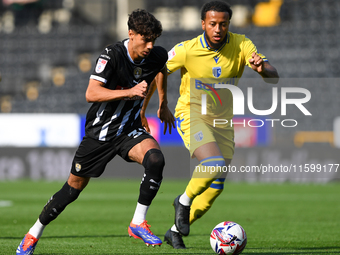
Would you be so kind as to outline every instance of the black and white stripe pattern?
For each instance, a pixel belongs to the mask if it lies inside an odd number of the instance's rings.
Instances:
[[[157,74],[164,66],[167,60],[167,52],[164,48],[157,46],[153,48],[149,56],[139,63],[134,63],[128,53],[127,47],[128,41],[114,44],[106,47],[100,55],[100,62],[97,69],[96,66],[90,78],[103,83],[103,87],[113,90],[129,89],[144,80],[150,85],[152,81]],[[88,112],[86,118],[86,124],[85,131],[88,136],[101,141],[108,141],[124,133],[128,134],[132,129],[141,128],[141,123],[140,112],[144,99],[137,98],[123,98],[125,99],[101,103],[97,102],[93,103]],[[135,70],[138,70],[138,76],[135,76]]]

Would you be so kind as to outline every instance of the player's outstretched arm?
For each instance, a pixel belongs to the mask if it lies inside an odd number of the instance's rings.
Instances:
[[[173,115],[168,107],[167,92],[167,76],[168,76],[167,72],[167,68],[166,65],[156,77],[156,83],[158,92],[159,100],[159,108],[157,113],[158,117],[164,125],[164,135],[169,127],[169,132],[171,135],[171,129],[176,127],[175,126],[175,120]]]
[[[149,128],[147,120],[145,115],[146,111],[146,109],[151,98],[153,94],[156,89],[156,83],[155,78],[151,83],[149,87],[148,93],[147,94],[144,100],[143,105],[140,112],[141,119],[142,125],[145,129],[146,131],[150,133],[150,128]]]
[[[150,132],[150,128],[149,128],[147,120],[145,116],[146,109],[151,98],[156,88],[158,89],[159,103],[159,108],[157,112],[158,117],[164,125],[164,135],[169,126],[169,132],[171,135],[171,127],[175,128],[174,116],[171,112],[168,107],[167,94],[167,70],[165,66],[157,75],[150,85],[148,93],[144,101],[140,114],[143,127],[145,128],[147,132]]]
[[[253,70],[259,73],[263,78],[265,82],[270,83],[276,84],[279,80],[279,76],[277,71],[275,67],[271,65],[268,61],[263,61],[263,60],[259,55],[254,52],[252,54],[252,58],[248,60]]]

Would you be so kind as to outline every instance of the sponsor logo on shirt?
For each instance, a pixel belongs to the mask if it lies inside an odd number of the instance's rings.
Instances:
[[[102,54],[102,55],[99,56],[105,58],[106,58],[110,60],[110,57],[107,55]]]

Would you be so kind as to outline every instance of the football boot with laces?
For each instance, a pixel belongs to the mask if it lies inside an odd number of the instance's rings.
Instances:
[[[21,242],[16,251],[16,254],[19,255],[32,255],[39,239],[35,238],[35,237],[28,233],[27,233]]]
[[[134,237],[135,239],[139,239],[143,240],[146,245],[156,247],[154,246],[159,245],[159,247],[162,243],[161,239],[159,238],[151,232],[150,228],[151,226],[147,224],[147,221],[145,220],[139,225],[134,224],[131,222],[129,227],[128,228],[128,232],[130,237]]]
[[[177,197],[176,197],[173,204],[175,209],[175,223],[176,227],[180,234],[184,236],[188,236],[190,231],[190,225],[189,221],[190,213],[190,206],[186,206],[182,205],[179,201],[180,195]]]
[[[184,243],[181,235],[177,232],[171,231],[171,229],[169,229],[166,233],[164,237],[164,241],[168,243],[167,244],[171,245],[174,249],[186,249],[186,247]]]

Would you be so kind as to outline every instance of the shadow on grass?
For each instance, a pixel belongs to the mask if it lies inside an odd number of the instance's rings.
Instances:
[[[269,247],[258,248],[246,247],[245,251],[241,254],[248,255],[246,254],[259,255],[279,255],[310,254],[340,254],[340,246],[328,246],[326,247],[291,247],[283,248],[277,247],[273,248]],[[44,236],[43,239],[59,239],[76,238],[74,239],[83,238],[125,238],[130,236],[126,235],[77,235],[55,236]],[[174,250],[174,252],[164,251],[164,254],[193,254],[192,251],[195,254],[210,255],[214,252],[201,252],[197,251],[196,247],[192,246],[187,246],[187,250]],[[0,237],[0,240],[16,240],[20,241],[24,237]],[[126,253],[100,253],[100,255],[107,255],[111,254],[118,255],[126,255]],[[51,255],[58,255],[63,253],[48,253]],[[165,243],[163,243],[164,246],[169,246]],[[200,235],[190,235],[193,236],[202,236]],[[271,251],[264,251],[266,250],[273,250]],[[96,255],[95,253],[91,255]]]
[[[63,236],[43,236],[43,239],[48,239],[65,238],[115,238],[126,237],[130,237],[127,235],[65,235]],[[24,237],[22,236],[20,237],[0,237],[0,241],[1,239],[8,240],[13,240],[15,239],[20,240]]]
[[[321,253],[317,251],[315,252],[274,252],[268,252],[250,253],[245,251],[245,252],[242,253],[242,255],[250,254],[257,255],[278,255],[297,254],[338,254],[340,253],[335,251],[333,252],[321,252]],[[183,252],[164,252],[164,254],[193,254],[206,255],[210,255],[214,254],[213,252],[203,253],[195,251],[194,253],[190,252],[190,250],[186,249],[188,250],[180,250]],[[126,255],[126,253],[99,253],[97,254],[104,255]],[[49,253],[49,255],[60,255],[65,253]],[[90,254],[93,255],[97,255],[95,254]]]
[[[340,246],[336,246],[316,247],[295,247],[279,248],[281,247],[269,248],[264,247],[262,248],[252,248],[248,246],[247,246],[245,250],[241,253],[243,254],[262,255],[278,255],[299,254],[340,254]],[[193,234],[195,235],[190,235],[191,237],[196,236],[204,236],[206,235],[198,234]],[[274,250],[272,251],[262,251],[264,250]],[[193,247],[188,247],[187,245],[187,248],[195,248]],[[256,250],[261,250],[261,253],[260,251],[256,252]],[[283,251],[286,249],[288,251]],[[274,251],[277,250],[277,252]],[[252,250],[251,252],[249,251]]]

